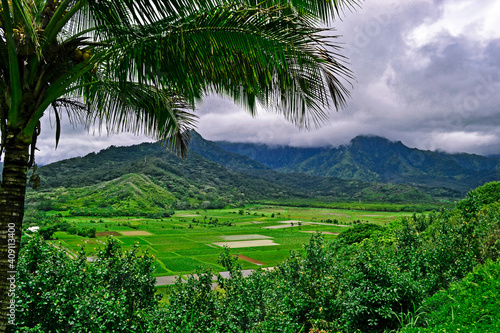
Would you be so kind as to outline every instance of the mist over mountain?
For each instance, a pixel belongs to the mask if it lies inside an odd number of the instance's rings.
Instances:
[[[269,146],[264,144],[242,143],[232,143],[224,141],[218,141],[214,143],[219,147],[226,151],[238,154],[244,155],[272,169],[278,169],[297,164],[324,152],[330,150],[330,148],[301,148],[286,146]]]
[[[244,155],[277,171],[291,173],[302,173],[311,175],[368,181],[391,183],[417,184],[436,187],[445,187],[460,191],[464,193],[487,182],[500,179],[499,169],[500,165],[500,157],[488,157],[466,153],[454,154],[440,152],[426,151],[408,147],[399,141],[393,142],[385,138],[374,136],[358,136],[351,140],[350,144],[332,148],[302,148],[281,146],[275,147],[258,144],[244,143],[216,142],[219,147],[227,151]]]

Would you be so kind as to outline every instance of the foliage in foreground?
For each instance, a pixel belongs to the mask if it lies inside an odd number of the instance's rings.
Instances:
[[[425,301],[420,310],[421,314],[419,320],[426,324],[427,328],[417,327],[407,327],[400,332],[409,333],[457,332],[480,333],[492,333],[500,331],[500,283],[500,262],[496,262],[488,261],[488,262],[475,268],[472,273],[469,273],[465,279],[458,283],[451,285],[449,289],[441,291]]]
[[[155,293],[155,280],[152,276],[154,271],[153,258],[148,255],[137,257],[137,247],[133,247],[130,251],[123,252],[117,242],[110,239],[103,249],[98,252],[94,262],[90,263],[82,250],[75,260],[68,257],[65,252],[44,242],[42,237],[35,235],[24,247],[18,263],[18,273],[16,293],[16,326],[21,331],[50,332],[129,332],[145,325],[144,315],[157,308],[158,297]]]
[[[381,332],[398,329],[405,324],[402,314],[415,317],[415,313],[426,299],[440,290],[460,281],[477,265],[499,257],[500,204],[492,202],[478,207],[478,213],[473,217],[464,216],[460,208],[451,211],[445,210],[425,216],[415,216],[392,225],[382,233],[375,233],[360,243],[348,244],[339,240],[326,245],[320,235],[314,235],[301,253],[291,253],[290,257],[271,271],[260,270],[245,279],[227,251],[221,258],[221,262],[231,273],[231,279],[218,278],[221,289],[211,290],[211,272],[205,272],[200,279],[190,279],[186,284],[176,284],[170,298],[170,307],[162,310],[161,322],[168,332],[180,327],[185,331],[282,332],[316,332],[320,330],[347,332]]]
[[[351,244],[358,243],[362,241],[367,238],[370,238],[373,234],[378,233],[384,230],[382,226],[370,223],[366,223],[364,224],[359,224],[355,225],[351,228],[340,234],[338,238],[347,244]]]
[[[227,248],[220,256],[220,263],[230,272],[231,278],[225,278],[206,270],[182,283],[172,286],[166,307],[159,307],[153,292],[152,261],[150,257],[136,257],[136,249],[123,254],[112,241],[101,251],[95,263],[87,263],[82,253],[77,260],[68,259],[60,250],[50,248],[36,237],[25,248],[20,262],[18,298],[20,324],[46,331],[65,331],[63,323],[72,325],[74,333],[85,330],[123,332],[132,331],[159,332],[312,332],[328,331],[343,332],[386,332],[403,328],[410,332],[436,332],[434,328],[484,327],[493,330],[498,323],[487,318],[496,318],[495,306],[497,302],[498,264],[491,263],[500,256],[500,203],[487,200],[475,205],[476,213],[468,216],[469,206],[459,204],[457,209],[401,220],[357,243],[348,244],[340,239],[326,244],[320,234],[314,234],[301,252],[292,252],[289,258],[271,270],[258,270],[245,278],[236,259]],[[461,311],[467,311],[472,308],[460,321],[453,321]],[[213,278],[217,278],[218,288],[213,289]],[[473,295],[479,295],[481,299],[472,302]],[[458,284],[474,269],[474,273]],[[448,292],[438,292],[449,287]]]

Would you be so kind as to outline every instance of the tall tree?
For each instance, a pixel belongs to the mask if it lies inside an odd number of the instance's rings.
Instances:
[[[8,316],[10,277],[15,270],[21,232],[28,169],[34,166],[36,142],[42,116],[52,112],[56,123],[56,147],[59,141],[61,112],[65,112],[72,121],[109,129],[142,132],[156,137],[181,154],[185,151],[189,139],[188,130],[195,125],[194,106],[206,93],[215,93],[229,96],[254,114],[258,103],[281,114],[299,126],[308,127],[324,121],[328,107],[342,108],[348,95],[343,80],[352,78],[330,29],[317,27],[334,19],[345,10],[357,5],[357,0],[13,0],[0,0],[0,124],[1,138],[0,155],[5,154],[0,193],[0,332],[5,330]],[[30,181],[37,185],[36,172]]]

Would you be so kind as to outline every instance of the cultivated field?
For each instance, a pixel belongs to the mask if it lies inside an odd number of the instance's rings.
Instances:
[[[240,255],[240,261],[244,269],[273,266],[287,257],[291,250],[299,250],[309,239],[312,232],[320,231],[324,233],[326,239],[335,237],[355,222],[369,222],[383,225],[401,217],[411,215],[411,213],[377,212],[364,211],[268,206],[255,205],[240,209],[203,210],[195,211],[178,211],[172,218],[152,219],[125,217],[102,218],[98,217],[77,217],[66,215],[65,219],[76,224],[80,227],[95,227],[97,231],[97,238],[87,238],[56,231],[55,237],[60,244],[76,254],[82,244],[90,257],[105,241],[108,236],[119,240],[123,248],[127,249],[137,243],[141,252],[147,251],[156,258],[156,276],[194,273],[199,267],[208,266],[217,271],[225,270],[216,262],[223,246],[229,246],[232,252]]]

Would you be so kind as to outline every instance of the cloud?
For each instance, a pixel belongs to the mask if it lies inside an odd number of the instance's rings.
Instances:
[[[41,134],[37,141],[37,148],[40,150],[35,153],[36,164],[43,165],[63,159],[86,155],[92,152],[97,152],[112,145],[119,146],[125,146],[137,144],[148,141],[153,142],[154,140],[146,136],[127,133],[115,134],[105,132],[99,133],[99,131],[89,131],[82,125],[75,125],[71,124],[67,117],[63,117],[61,121],[62,122],[60,140],[56,150],[55,129],[55,122],[53,116],[51,119],[49,110],[42,119],[41,124]]]
[[[451,8],[461,7],[461,14],[471,6],[470,1],[441,1],[433,3],[426,1],[397,1],[397,5],[385,7],[367,5],[366,9],[370,14],[359,17],[354,14],[346,26],[342,27],[347,45],[351,44],[351,62],[358,80],[348,112],[357,113],[359,122],[356,128],[365,129],[365,121],[369,121],[372,134],[384,136],[417,147],[423,142],[435,149],[484,153],[491,153],[492,145],[477,139],[478,135],[465,135],[463,140],[448,140],[434,133],[458,132],[477,133],[490,137],[497,132],[496,123],[490,121],[498,116],[500,101],[497,53],[499,44],[497,39],[488,39],[488,34],[464,34],[455,28],[457,16],[449,15]],[[422,26],[440,26],[432,32],[416,41],[415,31],[422,31]],[[476,10],[468,21],[469,25],[480,24],[481,13]],[[494,2],[488,1],[483,9],[491,8]],[[359,130],[354,130],[351,135],[364,134]],[[337,118],[347,118],[342,112]],[[482,15],[491,15],[483,10]]]
[[[329,109],[330,119],[318,129],[300,130],[279,116],[259,109],[258,116],[254,118],[229,100],[209,95],[198,107],[196,113],[199,117],[198,130],[206,139],[302,146],[320,146],[345,144],[358,135],[380,135],[392,140],[400,140],[408,146],[424,149],[437,149],[457,152],[462,151],[484,154],[498,153],[500,146],[500,32],[497,23],[500,19],[500,2],[493,0],[476,1],[468,0],[390,0],[386,1],[365,1],[360,10],[346,13],[344,20],[333,23],[344,44],[343,54],[347,55],[356,79],[347,108],[338,112]],[[110,145],[128,145],[152,139],[135,135],[89,136],[84,129],[65,125],[59,148],[54,152],[54,134],[43,124],[39,159],[46,162],[99,150]]]

